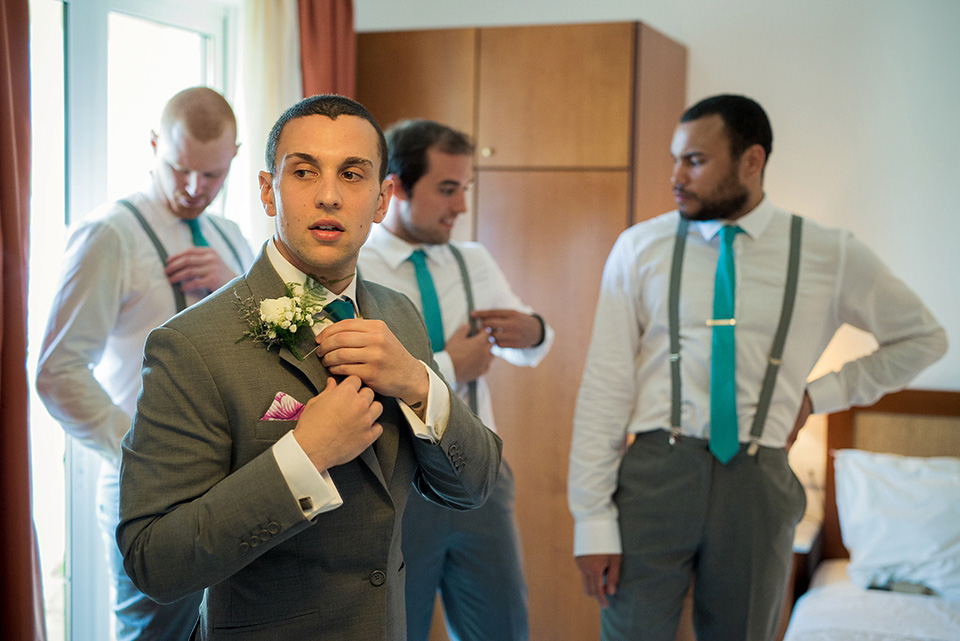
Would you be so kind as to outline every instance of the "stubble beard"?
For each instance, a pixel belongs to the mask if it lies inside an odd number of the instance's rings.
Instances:
[[[682,208],[678,208],[681,216],[689,221],[702,221],[730,219],[743,213],[743,209],[749,199],[749,194],[745,186],[738,182],[735,174],[730,174],[711,196],[701,198],[694,196],[700,204],[700,209],[694,212],[686,211]]]

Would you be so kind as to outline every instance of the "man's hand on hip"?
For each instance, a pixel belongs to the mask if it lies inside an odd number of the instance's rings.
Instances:
[[[808,393],[805,390],[800,409],[793,428],[786,441],[785,448],[788,452],[793,445],[798,435],[800,430],[805,424],[809,417],[813,412],[812,401]]]

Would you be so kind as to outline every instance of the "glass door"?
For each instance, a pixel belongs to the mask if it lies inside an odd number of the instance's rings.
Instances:
[[[81,2],[31,0],[33,89],[33,195],[31,203],[31,260],[28,374],[33,381],[39,346],[57,281],[65,239],[65,225],[80,218],[104,202],[134,192],[146,182],[153,161],[149,131],[158,127],[163,104],[180,89],[201,84],[214,87],[231,99],[226,81],[235,40],[239,0],[164,0],[85,0]],[[31,399],[35,519],[40,543],[49,639],[54,640],[112,639],[114,635],[103,541],[96,519],[96,484],[101,460],[69,439],[35,396]]]

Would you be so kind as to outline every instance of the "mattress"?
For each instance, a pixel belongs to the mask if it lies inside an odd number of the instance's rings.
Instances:
[[[809,590],[796,603],[784,641],[960,641],[960,602],[952,602],[933,596],[863,589],[852,584],[847,577],[846,569],[849,560],[827,560],[817,568]]]

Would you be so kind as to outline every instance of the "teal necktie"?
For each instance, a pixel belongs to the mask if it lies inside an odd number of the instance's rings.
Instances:
[[[726,463],[733,458],[739,449],[735,368],[736,358],[734,329],[735,325],[735,273],[733,243],[736,234],[743,231],[739,226],[724,226],[719,234],[721,238],[715,283],[712,336],[710,401],[711,408],[710,450],[721,463]]]
[[[426,255],[423,249],[416,249],[408,258],[414,265],[417,282],[421,296],[422,310],[432,349],[435,353],[444,349],[444,337],[441,314],[438,298],[434,284],[426,263]]]
[[[336,299],[324,306],[324,310],[334,322],[338,322],[342,320],[355,318],[355,313],[353,305],[350,301],[342,299]]]
[[[199,221],[195,218],[191,219],[183,219],[190,229],[192,236],[193,245],[199,247],[208,247],[209,244],[201,232]]]

